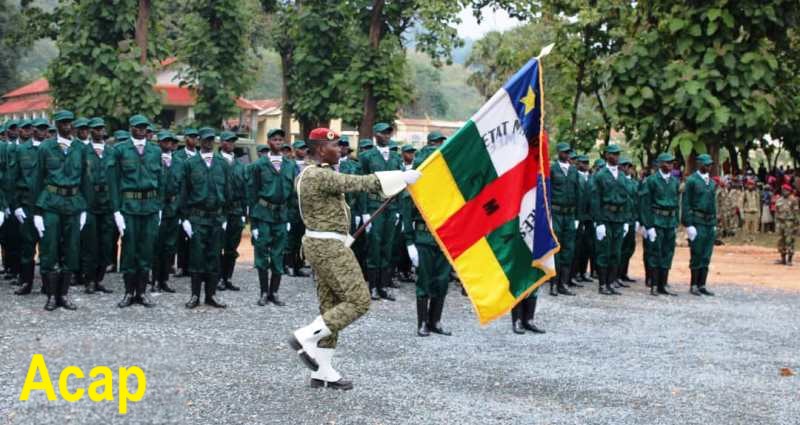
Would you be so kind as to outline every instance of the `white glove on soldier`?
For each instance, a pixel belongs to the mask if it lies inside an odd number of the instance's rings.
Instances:
[[[45,227],[44,222],[42,216],[38,215],[34,215],[33,220],[34,226],[38,233],[40,238],[42,238],[45,230]]]
[[[362,221],[361,216],[357,216],[354,218],[356,227],[359,227]]]
[[[184,220],[182,224],[182,227],[184,231],[189,238],[191,238],[193,233],[192,230],[191,222],[188,220]]]
[[[241,220],[243,224],[246,223],[246,218],[247,217],[243,216],[242,215]]]
[[[697,236],[697,231],[696,227],[692,226],[688,226],[686,230],[687,230],[687,236],[689,241],[693,241]]]
[[[575,219],[574,224],[576,230],[579,229],[580,223],[580,221],[576,220]]]
[[[4,222],[6,217],[6,213],[4,212],[0,212],[0,225],[1,227]]]
[[[257,240],[259,234],[258,229],[252,229],[251,231],[251,235],[253,240]]]
[[[624,223],[623,226],[623,237],[624,237],[628,234],[629,230],[629,223]]]
[[[85,212],[81,212],[79,218],[79,232],[80,230],[81,232],[85,225],[87,217],[87,213],[84,211]]]
[[[605,225],[601,224],[596,227],[596,236],[598,241],[602,241],[605,238],[606,234],[606,229]]]
[[[115,223],[117,227],[119,233],[121,238],[124,234],[124,231],[126,227],[125,224],[124,218],[121,213],[118,211],[113,213]]]
[[[402,177],[404,182],[408,185],[414,184],[422,175],[419,171],[415,170],[408,170],[402,172]]]
[[[159,227],[162,221],[162,210],[159,210],[158,213],[158,225]]]
[[[363,223],[367,223],[370,219],[372,217],[368,214],[364,214],[361,216]],[[372,223],[368,224],[365,230],[367,232],[371,231]]]
[[[655,241],[657,237],[657,233],[655,228],[649,228],[651,229],[647,229],[646,234],[647,232],[647,237],[650,241],[651,242],[655,242]]]
[[[407,251],[411,262],[414,267],[418,267],[419,265],[419,256],[418,251],[415,245],[413,244],[412,244],[407,246]]]
[[[638,221],[636,221],[635,224],[635,232],[639,232],[641,228],[642,227]]]
[[[25,220],[27,217],[23,209],[21,208],[16,208],[14,212],[15,217],[16,217],[20,224],[23,224]]]
[[[286,227],[287,232],[291,231],[291,223],[288,223],[287,222]]]
[[[226,231],[227,227],[227,221],[224,221],[221,226],[223,231]]]
[[[395,224],[395,226],[399,224],[400,222],[400,214],[398,213],[396,213]]]

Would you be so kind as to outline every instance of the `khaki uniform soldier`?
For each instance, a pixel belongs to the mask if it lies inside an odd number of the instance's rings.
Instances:
[[[235,143],[238,138],[234,133],[226,131],[220,134],[221,143],[220,154],[224,160],[224,165],[228,166],[228,174],[230,181],[230,196],[224,207],[224,213],[226,217],[227,225],[225,232],[221,261],[221,278],[217,289],[238,291],[240,288],[232,283],[231,280],[239,254],[238,249],[246,220],[246,208],[247,202],[246,189],[246,168],[244,164],[236,160],[234,149]]]
[[[88,205],[92,202],[93,194],[88,176],[86,149],[72,138],[72,123],[74,116],[70,111],[59,111],[53,115],[58,129],[57,139],[49,139],[39,146],[39,171],[34,186],[34,193],[38,194],[34,214],[34,225],[41,239],[40,248],[40,268],[44,287],[48,297],[45,309],[51,311],[60,306],[71,311],[76,308],[67,297],[68,290],[80,268],[80,233],[86,222]]]
[[[125,293],[118,305],[121,309],[137,303],[150,308],[155,305],[146,292],[149,272],[152,264],[161,217],[163,192],[161,150],[155,145],[146,141],[148,119],[141,115],[135,115],[129,118],[131,140],[116,144],[112,150],[109,179],[114,219],[122,241],[120,271],[123,275]]]
[[[185,128],[183,132],[185,146],[174,154],[174,160],[181,163],[186,161],[197,154],[197,145],[199,133],[195,128]],[[183,277],[188,276],[189,248],[189,239],[184,232],[180,231],[177,237],[177,262],[178,272],[176,277]],[[179,211],[179,225],[181,225],[182,217],[186,215]]]
[[[628,272],[630,260],[635,251],[636,245],[636,229],[638,222],[639,211],[638,210],[638,198],[639,182],[631,177],[635,171],[634,167],[629,158],[621,158],[620,164],[625,176],[625,180],[628,196],[627,204],[625,209],[626,221],[628,228],[624,235],[621,250],[621,260],[615,283],[620,287],[630,287],[625,283],[636,282],[628,276]]]
[[[706,289],[708,270],[716,236],[717,215],[715,197],[716,185],[709,175],[709,170],[713,162],[712,158],[706,154],[697,155],[696,162],[699,170],[689,176],[686,180],[681,207],[682,224],[686,227],[690,246],[690,265],[691,273],[690,292],[694,295],[715,295]]]
[[[676,229],[678,224],[679,204],[679,182],[671,174],[674,158],[670,153],[662,153],[658,157],[659,170],[644,181],[640,190],[640,221],[645,230],[645,236],[647,243],[646,266],[651,269],[651,295],[677,295],[667,290],[669,271],[671,267],[675,249]]]
[[[290,346],[297,352],[304,364],[312,370],[311,386],[339,389],[352,389],[352,383],[345,380],[331,365],[339,332],[368,311],[370,297],[354,256],[350,248],[350,219],[344,196],[346,192],[366,191],[392,197],[421,176],[417,171],[398,171],[359,176],[346,175],[332,170],[340,158],[340,150],[337,145],[338,135],[329,129],[314,129],[309,136],[310,157],[314,164],[305,169],[298,178],[297,185],[301,214],[307,229],[303,241],[303,248],[315,275],[321,314],[311,324],[295,331],[290,340]]]
[[[87,212],[86,224],[81,234],[81,266],[86,292],[90,294],[95,292],[108,293],[114,292],[102,285],[107,266],[113,262],[112,257],[116,231],[113,215],[108,179],[110,170],[111,158],[110,148],[105,143],[105,124],[102,118],[96,117],[87,121],[87,126],[90,130],[91,136],[88,145],[84,144],[87,154],[87,163],[88,176],[94,195]]]
[[[293,195],[288,198],[288,202],[287,217],[288,221],[287,226],[288,235],[286,247],[286,257],[284,261],[285,265],[289,268],[291,275],[297,277],[306,277],[309,275],[301,270],[304,265],[301,249],[301,242],[305,229],[300,215],[297,197]],[[305,141],[299,140],[292,144],[296,173],[297,176],[306,166],[306,157],[308,149]]]
[[[572,264],[574,257],[576,232],[579,225],[576,214],[577,210],[578,180],[577,169],[569,162],[569,157],[572,150],[569,143],[557,143],[558,160],[552,162],[550,167],[552,206],[553,229],[559,242],[560,250],[556,255],[556,277],[550,281],[550,295],[555,297],[559,294],[572,296],[576,294],[566,288],[570,281]]]
[[[277,296],[281,281],[281,276],[285,274],[284,257],[287,241],[287,216],[289,199],[297,197],[294,188],[294,180],[298,173],[296,163],[280,153],[284,138],[284,132],[279,129],[273,129],[268,132],[268,143],[269,149],[266,155],[261,157],[248,167],[248,201],[251,223],[251,235],[255,253],[255,266],[258,272],[260,291],[258,305],[265,306],[269,301],[278,306],[285,305]]]
[[[177,139],[171,131],[159,131],[156,136],[161,150],[162,211],[153,261],[152,280],[152,293],[161,291],[171,293],[176,291],[168,285],[170,268],[173,263],[173,257],[176,253],[179,234],[181,234],[179,223],[179,199],[184,162],[173,153]]]
[[[781,258],[777,263],[791,266],[793,263],[793,259],[795,244],[795,239],[800,221],[800,206],[797,198],[793,195],[791,186],[787,184],[783,184],[781,191],[781,196],[776,202],[775,212],[776,226],[776,232],[778,236],[778,250]]]
[[[589,158],[585,155],[577,155],[576,160],[578,172],[578,189],[576,218],[579,222],[579,227],[576,233],[576,250],[574,264],[574,271],[575,281],[582,283],[589,283],[593,282],[587,273],[594,237],[594,232],[591,218],[590,201],[590,189]]]
[[[218,302],[214,297],[219,277],[223,234],[227,227],[226,217],[222,210],[230,198],[230,178],[228,174],[229,169],[221,155],[214,153],[213,146],[216,135],[213,129],[203,127],[200,131],[200,153],[185,162],[181,185],[180,204],[187,215],[181,226],[190,240],[189,270],[191,277],[191,296],[185,307],[190,309],[198,307],[201,287],[205,289],[205,304],[217,308],[226,308],[225,304]]]
[[[759,226],[761,202],[761,196],[755,187],[755,182],[752,180],[747,180],[746,187],[746,191],[743,193],[741,209],[744,223],[744,230],[748,237],[752,240],[758,232]]]
[[[34,226],[33,219],[37,194],[33,190],[39,172],[40,164],[39,149],[42,143],[49,137],[47,120],[40,118],[33,121],[34,130],[32,139],[17,146],[11,154],[14,158],[9,161],[11,167],[9,171],[9,185],[12,189],[11,196],[8,200],[14,210],[14,216],[19,224],[20,246],[20,279],[23,286],[14,292],[18,295],[26,295],[31,293],[34,279],[35,265],[34,259],[40,238],[38,232]]]
[[[610,144],[606,151],[606,166],[599,170],[593,180],[594,195],[592,197],[592,209],[594,221],[596,225],[595,229],[599,286],[599,293],[605,295],[621,295],[611,286],[616,278],[621,259],[621,252],[622,240],[630,229],[627,221],[626,210],[629,200],[629,194],[625,177],[618,166],[620,149],[616,144]]]

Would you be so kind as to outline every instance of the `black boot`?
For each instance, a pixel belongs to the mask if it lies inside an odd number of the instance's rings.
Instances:
[[[168,293],[175,293],[175,290],[168,285],[169,275],[169,270],[171,258],[168,256],[160,260],[161,262],[157,279],[156,287],[161,291]]]
[[[87,272],[82,274],[82,280],[85,286],[85,294],[93,294],[97,292],[96,287],[96,283],[94,277],[91,273]]]
[[[429,318],[428,329],[429,327],[430,332],[442,335],[449,336],[453,334],[449,331],[445,330],[440,324],[444,305],[444,298],[438,298],[430,297]]]
[[[567,289],[566,285],[570,278],[570,267],[561,267],[559,274],[557,276],[558,281],[557,284],[557,290],[558,294],[562,295],[571,296],[575,296],[576,294]]]
[[[367,280],[369,287],[371,299],[375,301],[380,299],[378,292],[378,280],[380,275],[377,269],[368,269],[366,270]]]
[[[154,301],[152,300],[147,292],[147,281],[148,273],[145,271],[140,271],[134,275],[136,280],[135,293],[135,302],[136,302],[145,307],[154,307],[155,305]]]
[[[49,273],[42,273],[42,280],[44,291],[47,296],[47,300],[44,309],[48,311],[54,311],[58,306],[56,299],[56,295],[58,290],[59,274],[54,272]]]
[[[219,276],[214,273],[205,273],[203,279],[205,286],[205,298],[204,303],[212,307],[219,308],[226,308],[227,306],[223,303],[218,302],[214,297],[215,294],[216,284]]]
[[[226,259],[226,263],[223,272],[223,284],[226,290],[240,291],[240,287],[233,285],[231,281],[233,272],[234,272],[236,261],[236,257],[228,256]]]
[[[118,303],[118,307],[122,308],[127,307],[132,305],[134,301],[134,295],[135,275],[130,273],[124,273],[123,277],[125,292],[122,300]]]
[[[56,301],[57,305],[67,310],[75,310],[78,308],[69,300],[68,295],[69,287],[75,285],[76,278],[74,273],[70,272],[62,272],[59,287],[59,291],[56,297]]]
[[[690,294],[698,296],[703,295],[699,291],[699,279],[698,277],[700,273],[700,269],[690,269],[691,274],[690,289]]]
[[[184,305],[188,309],[192,309],[198,306],[199,302],[199,298],[202,284],[202,277],[200,273],[190,273],[191,283],[191,296],[189,301]]]
[[[646,271],[646,282],[650,289],[650,295],[657,296],[659,294],[657,281],[658,283],[660,278],[659,273],[659,269],[655,268],[651,269],[647,268]]]
[[[281,275],[273,272],[270,278],[269,282],[268,301],[272,302],[275,306],[283,306],[286,304],[280,300],[278,296],[278,291],[280,287],[281,279]]]
[[[95,282],[94,288],[96,292],[107,293],[113,293],[113,290],[107,288],[102,284],[106,271],[106,266],[101,265],[96,268],[94,276]]]
[[[652,288],[652,269],[648,267],[645,267],[645,286],[649,288]],[[652,290],[651,293],[652,295]]]
[[[789,253],[787,256],[787,261],[786,265],[791,266],[793,266],[793,253]]]
[[[672,292],[667,289],[667,285],[669,273],[669,269],[659,269],[658,268],[659,272],[658,293],[663,295],[676,296],[678,295]]]
[[[26,295],[32,292],[34,276],[34,268],[35,266],[33,262],[29,264],[22,264],[20,274],[21,278],[22,286],[13,293],[16,295]]]
[[[260,295],[257,305],[262,306],[266,306],[268,302],[269,288],[269,271],[267,270],[257,269],[259,283],[260,289]]]
[[[785,265],[787,264],[786,257],[787,257],[785,253],[781,253],[780,256],[781,256],[780,260],[775,261],[775,264],[781,265]]]
[[[430,336],[430,332],[428,328],[429,314],[429,297],[417,297],[416,309],[417,311],[417,335],[421,337],[425,337]]]
[[[699,292],[704,295],[710,296],[714,296],[715,294],[706,288],[706,284],[708,273],[708,268],[704,268],[700,270],[698,280]]]
[[[524,300],[513,307],[511,312],[512,324],[512,331],[516,334],[523,334],[526,332],[523,328],[521,319]]]
[[[392,276],[391,267],[379,269],[378,290],[377,292],[380,299],[391,301],[395,301],[395,298],[389,293],[388,288],[391,286]]]
[[[538,297],[534,296],[533,297],[529,297],[522,302],[523,306],[522,317],[522,326],[524,329],[534,333],[542,334],[546,332],[542,329],[537,327],[533,322],[535,314]]]
[[[606,284],[606,288],[608,293],[612,295],[620,295],[622,294],[612,287],[612,283],[616,281],[617,268],[612,266],[605,269],[606,273],[606,278],[605,276]]]
[[[620,278],[621,281],[629,283],[633,283],[636,282],[635,279],[631,279],[628,274],[629,270],[629,266],[630,260],[626,260],[623,266],[623,272]]]
[[[606,281],[607,275],[607,268],[597,268],[598,288],[598,293],[604,295],[612,295],[608,290],[608,286]]]
[[[549,295],[552,296],[558,296],[557,288],[556,287],[556,283],[558,280],[558,275],[549,280]]]
[[[292,262],[293,266],[292,271],[292,275],[295,277],[308,277],[309,275],[302,270],[303,262],[300,256],[299,252],[292,255]]]

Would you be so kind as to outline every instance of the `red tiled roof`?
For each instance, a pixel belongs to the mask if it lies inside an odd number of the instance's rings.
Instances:
[[[14,97],[36,94],[45,93],[49,92],[49,84],[47,80],[42,78],[31,83],[16,89],[3,95],[2,98],[6,99]]]
[[[51,109],[53,102],[51,96],[46,94],[40,94],[38,95],[28,96],[22,99],[16,100],[10,100],[4,103],[0,104],[0,115],[24,112],[41,111]]]
[[[280,106],[281,102],[280,99],[269,99],[251,100],[241,97],[237,99],[236,104],[240,109],[249,110],[263,110]]]
[[[164,105],[175,106],[192,106],[196,104],[196,95],[190,88],[171,85],[157,85],[153,88],[162,94],[162,102]]]
[[[160,64],[162,67],[166,67],[176,62],[178,58],[174,57],[168,57],[160,62]]]

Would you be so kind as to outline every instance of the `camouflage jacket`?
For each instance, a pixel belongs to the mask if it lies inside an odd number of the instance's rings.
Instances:
[[[796,223],[800,221],[800,206],[796,197],[791,194],[788,198],[782,196],[776,201],[775,212],[775,216],[776,222],[789,223]]]

